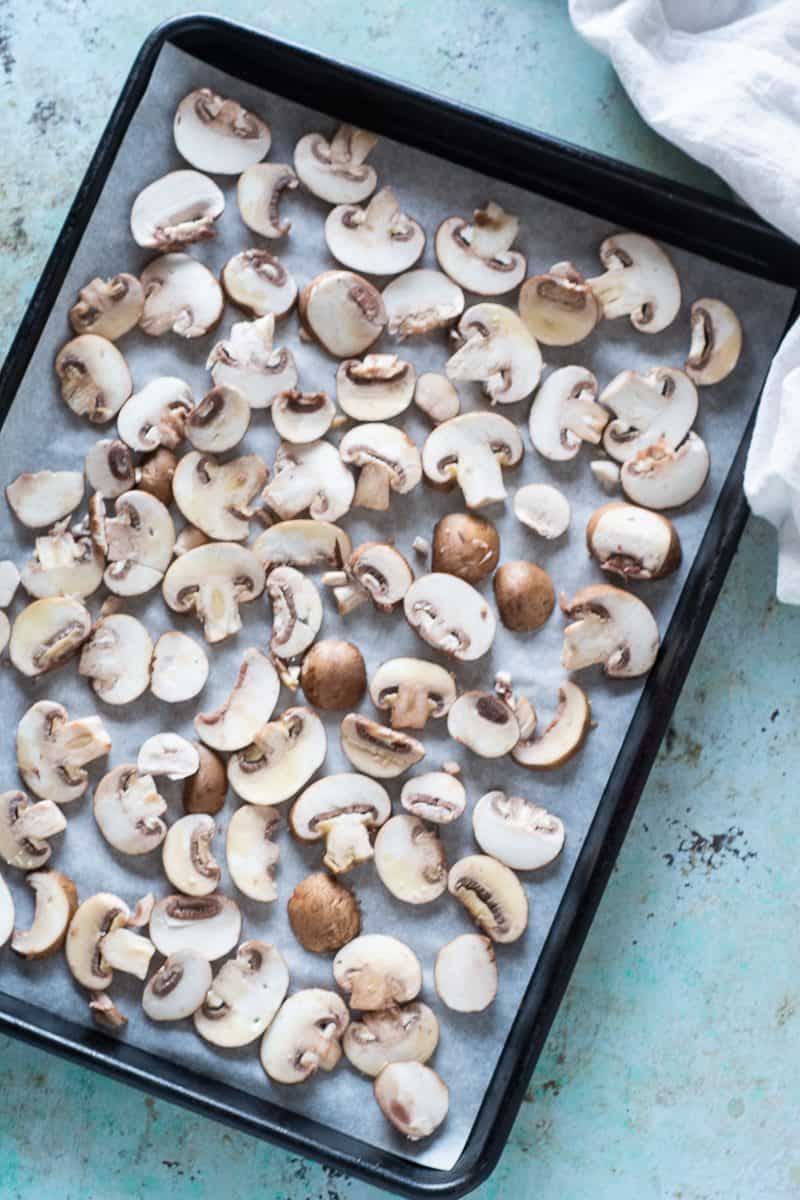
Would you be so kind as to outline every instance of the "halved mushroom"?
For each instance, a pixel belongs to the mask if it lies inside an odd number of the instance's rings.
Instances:
[[[280,856],[280,850],[275,840],[280,821],[277,810],[271,807],[246,804],[237,809],[230,820],[226,837],[226,854],[228,870],[232,881],[239,890],[252,899],[262,902],[272,902],[277,898],[278,892],[275,876],[275,868]]]
[[[609,419],[608,410],[597,402],[598,384],[595,375],[585,367],[567,366],[556,370],[544,381],[535,398],[529,415],[529,431],[533,445],[543,457],[555,461],[568,461],[576,457],[584,440],[594,445],[600,442]]]
[[[120,925],[109,930],[100,940],[100,952],[104,963],[113,970],[119,970],[132,975],[141,980],[145,980],[155,948],[148,938]]]
[[[137,278],[124,272],[108,279],[94,278],[80,290],[78,299],[69,311],[70,324],[77,335],[91,334],[115,341],[137,325],[142,313],[145,295]]]
[[[0,561],[0,609],[5,609],[9,607],[13,600],[20,582],[20,573],[15,563],[9,559]]]
[[[150,937],[159,953],[169,957],[181,952],[194,952],[207,961],[213,961],[228,954],[238,942],[242,921],[240,909],[235,901],[219,893],[198,897],[171,895],[157,901],[152,911],[149,926]]]
[[[518,428],[506,418],[495,412],[472,412],[449,419],[438,426],[429,435],[422,450],[422,464],[425,475],[432,483],[452,487],[457,481],[468,507],[477,508],[503,501],[507,494],[503,479],[503,468],[516,466],[522,460],[524,448]]]
[[[57,471],[45,470],[34,473],[24,473],[16,477],[6,488],[6,498],[17,519],[27,527],[37,529],[51,526],[69,515],[80,506],[84,492],[84,481],[82,471]]]
[[[565,833],[563,822],[540,805],[518,796],[508,796],[501,790],[494,790],[484,794],[475,806],[472,818],[475,838],[482,851],[517,871],[536,871],[548,866],[560,853],[564,845]]]
[[[607,424],[603,437],[604,450],[615,460],[623,463],[660,440],[673,449],[681,443],[689,432],[697,414],[698,400],[696,388],[687,375],[675,368],[656,367],[642,377],[633,371],[625,371],[616,376],[601,394],[600,402],[615,413],[616,419]]]
[[[668,575],[679,567],[682,555],[680,538],[671,521],[667,518],[642,508],[621,502],[611,502],[593,512],[586,528],[586,541],[589,552],[604,570],[625,579],[645,580],[658,579]]]
[[[611,678],[632,678],[645,674],[654,663],[660,644],[658,627],[650,610],[644,602],[632,594],[610,585],[602,584],[584,587],[570,599],[561,596],[561,607],[564,615],[576,621],[565,629],[561,663],[569,672],[595,664],[602,664],[604,673]]]
[[[162,446],[172,449],[176,448],[185,436],[186,421],[192,411],[194,402],[191,386],[177,377],[165,376],[153,380],[127,400],[120,411],[117,421],[118,435],[126,445],[141,452],[150,452]]]
[[[580,687],[571,681],[565,681],[559,688],[557,709],[552,720],[540,735],[535,736],[536,714],[528,704],[527,711],[529,720],[526,728],[522,729],[520,739],[512,751],[512,758],[521,765],[536,770],[548,770],[561,766],[576,754],[583,744],[591,726],[591,710],[588,698]]]
[[[388,319],[387,331],[402,341],[409,337],[427,334],[437,329],[448,327],[459,318],[464,308],[464,294],[460,287],[444,274],[435,270],[423,268],[406,272],[390,282],[384,289],[382,295]]]
[[[175,1021],[191,1016],[202,1004],[212,983],[212,972],[209,961],[192,950],[180,950],[170,955],[149,980],[142,994],[142,1007],[147,1016],[153,1021]]]
[[[362,1014],[359,1020],[350,1024],[344,1036],[343,1047],[346,1056],[353,1066],[367,1076],[376,1077],[387,1063],[412,1061],[424,1063],[433,1055],[439,1040],[439,1023],[431,1009],[419,1000],[405,1005]]]
[[[407,620],[423,640],[441,652],[460,661],[472,661],[487,653],[495,639],[496,623],[493,613],[483,598],[473,586],[454,576],[445,573],[433,572],[419,578],[411,585],[404,599],[404,609]]]
[[[620,489],[620,467],[615,463],[601,459],[590,462],[590,469],[596,481],[604,492],[612,494]]]
[[[49,860],[52,850],[48,839],[65,830],[67,822],[60,808],[49,799],[32,804],[22,791],[9,791],[0,795],[0,857],[9,865],[26,871],[39,869]]]
[[[296,389],[283,392],[274,398],[271,407],[272,420],[276,431],[284,441],[294,444],[306,444],[324,437],[331,427],[336,415],[336,406],[326,392],[302,392]]]
[[[511,404],[530,396],[539,382],[543,364],[538,344],[522,322],[510,309],[498,304],[484,303],[468,308],[459,322],[457,339],[460,346],[445,365],[445,373],[450,380],[457,382],[481,382],[484,394],[495,404]]]
[[[300,184],[292,168],[285,164],[259,162],[247,167],[240,176],[237,185],[237,199],[241,218],[246,226],[263,237],[271,239],[283,237],[290,231],[291,222],[281,219],[279,208],[284,192],[297,189]]]
[[[533,336],[544,345],[567,346],[580,342],[592,332],[603,316],[602,308],[586,280],[570,262],[554,264],[548,273],[534,276],[524,282],[519,293],[519,312],[521,318]]]
[[[329,142],[319,133],[307,134],[298,141],[294,153],[294,165],[300,180],[312,194],[332,204],[354,204],[365,200],[374,190],[377,180],[376,171],[364,161],[378,141],[375,135],[347,124],[341,124]]]
[[[102,582],[105,563],[104,555],[90,537],[75,538],[71,532],[65,528],[66,521],[55,525],[48,535],[36,538],[34,553],[24,566],[20,577],[27,594],[37,598],[68,596],[84,598],[94,593]]]
[[[423,729],[429,718],[437,719],[445,716],[456,699],[456,687],[453,675],[438,664],[415,658],[396,658],[385,662],[375,671],[370,684],[370,696],[377,709],[390,711],[392,729]]]
[[[253,500],[268,479],[268,471],[262,459],[256,454],[246,455],[220,463],[214,455],[192,450],[180,459],[173,478],[173,494],[176,505],[186,519],[213,539],[222,542],[242,541],[248,536]]]
[[[130,371],[125,359],[115,345],[106,338],[91,334],[83,334],[68,342],[59,350],[54,363],[55,372],[60,382],[61,396],[68,407],[78,416],[85,416],[92,424],[102,424],[111,420],[131,394],[133,385]]]
[[[35,600],[20,612],[14,621],[9,642],[9,655],[12,663],[22,674],[34,677],[60,667],[76,655],[92,628],[92,619],[86,607],[78,600],[71,597],[57,596]]]
[[[406,494],[419,484],[422,473],[422,463],[418,449],[404,431],[388,424],[378,423],[359,424],[343,436],[339,445],[339,452],[343,462],[360,468],[358,482],[353,500],[354,506],[379,511],[388,511],[391,493]]]
[[[384,886],[398,899],[410,905],[429,904],[445,892],[447,884],[447,866],[443,847],[436,826],[428,824],[417,816],[405,813],[394,816],[382,826],[377,835],[374,850],[376,871]]]
[[[642,332],[654,334],[662,331],[673,321],[679,310],[681,299],[680,283],[673,265],[665,251],[653,239],[633,233],[620,233],[604,240],[599,249],[599,256],[606,270],[604,275],[586,280],[587,284],[602,305],[604,318],[612,319],[628,315],[634,328]]]
[[[280,566],[272,569],[267,577],[265,589],[272,606],[273,623],[270,641],[270,652],[276,658],[287,661],[303,653],[313,642],[322,624],[323,608],[319,592],[314,583],[294,567]]]
[[[123,441],[115,439],[104,439],[97,442],[88,452],[85,459],[85,475],[90,488],[97,494],[105,498],[114,499],[135,486],[135,468],[134,459],[130,449]]]
[[[466,792],[462,783],[452,774],[444,770],[425,773],[411,778],[403,785],[400,798],[401,806],[414,816],[435,824],[447,824],[459,818],[466,807]]]
[[[337,449],[327,441],[321,440],[298,446],[282,442],[275,456],[272,481],[263,489],[262,496],[266,503],[283,521],[307,510],[312,519],[318,518],[335,521],[349,511],[355,491],[353,476],[341,460]]]
[[[176,110],[173,126],[175,144],[179,154],[196,168],[216,174],[238,174],[268,155],[271,143],[271,129],[264,120],[232,99],[224,97],[207,87],[194,90],[182,99]]]
[[[88,787],[88,775],[85,766],[110,752],[112,739],[98,716],[69,720],[67,709],[58,703],[44,700],[35,703],[25,713],[17,726],[16,741],[17,764],[25,786],[42,799],[66,804],[81,797]]]
[[[259,535],[253,544],[252,550],[267,571],[271,571],[275,566],[284,565],[300,568],[341,567],[351,553],[351,542],[346,532],[331,522],[309,519],[299,519],[275,523]]]
[[[414,397],[415,404],[430,420],[435,426],[460,414],[460,399],[455,387],[446,376],[431,372],[420,375],[417,381]]]
[[[226,767],[221,758],[200,742],[194,744],[199,757],[199,766],[196,773],[186,778],[183,784],[182,800],[184,812],[188,814],[201,813],[216,815],[224,807],[227,791]]]
[[[15,910],[13,897],[1,874],[0,877],[0,949],[4,946],[14,932]]]
[[[395,778],[420,761],[425,756],[425,747],[413,737],[391,729],[356,713],[351,713],[343,718],[340,728],[340,741],[345,755],[357,770],[375,778]]]
[[[78,983],[92,991],[104,991],[113,981],[113,970],[103,955],[103,941],[108,934],[126,925],[130,915],[128,905],[116,895],[106,892],[100,892],[91,896],[80,904],[70,921],[65,942],[65,956],[71,973]]]
[[[684,443],[674,450],[662,440],[642,450],[623,464],[620,474],[622,489],[627,498],[634,503],[650,509],[663,510],[682,506],[695,497],[705,484],[709,472],[710,462],[707,447],[700,437],[690,431]]]
[[[363,277],[351,271],[341,270],[328,270],[317,276],[301,290],[298,302],[300,320],[308,333],[332,356],[345,359],[362,354],[377,340],[386,324],[387,317],[380,292]]]
[[[315,712],[308,707],[294,707],[288,709],[277,719],[264,725],[254,736],[252,744],[244,750],[232,755],[228,762],[228,778],[232,787],[241,798],[255,805],[271,805],[280,803],[292,797],[305,785],[324,760],[327,748],[327,739],[324,726]]]
[[[159,699],[169,703],[181,703],[198,695],[205,685],[210,670],[207,656],[201,645],[188,635],[174,630],[161,635],[156,643],[152,657],[150,687],[153,694]]]
[[[362,1011],[378,1011],[414,1000],[422,987],[422,972],[419,960],[411,948],[397,938],[379,934],[368,934],[357,937],[339,950],[333,961],[333,974],[338,987],[346,994],[350,1008]]]
[[[280,690],[280,683],[276,670],[269,658],[255,648],[245,650],[236,680],[227,699],[215,712],[198,714],[194,719],[194,727],[201,740],[214,749],[225,751],[239,750],[249,745],[258,731],[271,718]]]
[[[363,360],[349,359],[339,364],[337,372],[337,400],[344,413],[358,421],[385,421],[400,414],[409,407],[414,393],[416,374],[413,364],[392,354],[367,354]]]
[[[325,839],[324,865],[335,874],[343,873],[372,858],[373,852],[368,830],[381,826],[391,814],[391,801],[385,789],[375,780],[353,772],[326,776],[307,787],[293,804],[290,814],[290,829],[301,842],[313,842]]]
[[[447,218],[438,228],[435,240],[436,257],[443,271],[465,290],[484,296],[496,296],[510,291],[517,287],[524,277],[527,265],[525,256],[511,248],[519,230],[519,219],[492,201],[483,209],[475,210],[472,223],[460,217]]]
[[[395,275],[410,269],[422,255],[425,245],[425,234],[418,222],[402,211],[393,189],[387,186],[376,192],[365,208],[346,204],[339,205],[330,211],[325,222],[325,237],[331,255],[346,267],[368,274]]]
[[[195,1030],[208,1042],[223,1047],[241,1047],[249,1044],[261,1036],[270,1024],[281,1006],[289,986],[289,970],[283,955],[271,944],[256,939],[241,943],[235,958],[224,963],[215,977],[202,1004],[194,1013]]]
[[[402,601],[414,578],[413,571],[404,556],[388,543],[365,542],[354,551],[341,572],[332,572],[323,577],[323,583],[332,587],[340,615],[345,615],[370,599],[379,612],[389,613]]]
[[[161,818],[166,810],[166,802],[158,792],[152,776],[140,773],[135,764],[125,763],[114,768],[101,779],[93,793],[93,810],[96,823],[105,840],[121,854],[138,855],[148,853],[162,844],[168,828]]]
[[[221,189],[206,175],[194,170],[183,169],[171,172],[156,180],[139,192],[132,206],[130,224],[132,236],[139,246],[164,251],[179,249],[189,244],[210,239],[217,235],[213,225],[224,211],[225,199]]]
[[[320,1069],[327,1072],[333,1070],[341,1056],[341,1039],[349,1022],[349,1014],[346,1006],[336,994],[328,990],[309,988],[295,993],[284,1002],[264,1035],[260,1051],[260,1060],[267,1075],[276,1083],[291,1084],[302,1082],[311,1077]]]
[[[107,554],[108,564],[104,576],[104,581],[109,590],[117,595],[128,596],[146,593],[160,583],[169,564],[175,541],[175,531],[172,518],[166,506],[154,496],[137,489],[119,496],[115,502],[115,516],[104,520],[104,533],[107,540]]]
[[[465,934],[457,937],[440,948],[436,957],[434,969],[434,982],[437,993],[444,1004],[453,1011],[464,1013],[483,1012],[495,999],[498,988],[498,973],[495,953],[490,939],[478,934]]]
[[[285,316],[294,305],[297,295],[297,285],[295,279],[277,257],[261,249],[250,248],[239,252],[227,261],[222,269],[221,278],[223,288],[228,299],[256,319],[272,313],[276,320]]]
[[[448,878],[448,891],[463,904],[480,930],[496,942],[512,943],[521,937],[528,923],[528,903],[526,894],[519,880],[512,870],[495,859],[485,855],[470,855],[460,860],[451,868]]]
[[[213,819],[209,814],[199,813],[182,816],[170,826],[162,845],[162,863],[165,874],[170,883],[184,895],[197,896],[206,896],[215,891],[220,881],[221,872],[211,850],[211,843],[217,828]]]
[[[140,748],[137,758],[137,769],[142,775],[164,776],[173,781],[183,780],[195,774],[199,768],[199,755],[196,747],[179,735],[171,732],[165,732],[148,737]]]
[[[519,739],[520,731],[514,711],[501,697],[491,692],[476,691],[465,692],[458,698],[448,714],[448,733],[457,741],[483,758],[498,758],[510,752]]]
[[[162,589],[165,602],[173,611],[194,614],[201,623],[207,642],[216,643],[241,630],[240,605],[253,600],[262,592],[264,585],[264,568],[251,550],[232,542],[215,542],[188,551],[173,562],[165,574]]]
[[[304,949],[314,953],[332,953],[359,935],[361,927],[359,904],[351,890],[325,872],[317,872],[302,880],[295,888],[287,904],[288,919],[293,933]]]
[[[703,298],[694,302],[691,309],[691,343],[684,370],[697,386],[708,386],[722,381],[735,369],[741,353],[742,343],[742,328],[736,313],[725,303],[716,299]]]
[[[33,922],[28,930],[14,930],[11,946],[11,950],[28,960],[39,960],[58,952],[64,944],[69,924],[78,906],[78,892],[72,879],[58,870],[35,871],[26,877],[26,882],[34,890],[35,906]],[[0,928],[0,947],[5,942],[4,931]],[[4,886],[0,877],[0,890]],[[0,926],[4,923],[0,916]]]
[[[568,499],[560,490],[548,484],[536,483],[523,486],[515,493],[513,502],[514,514],[521,523],[545,539],[552,540],[563,535],[569,527],[571,519],[571,509]]]
[[[374,1082],[374,1094],[377,1102],[387,1120],[410,1141],[414,1142],[433,1135],[446,1118],[449,1106],[449,1090],[438,1074],[430,1068],[417,1061],[401,1061],[388,1063],[380,1072]]]
[[[138,619],[123,613],[116,613],[100,619],[95,625],[89,638],[83,645],[78,666],[78,673],[89,678],[96,694],[109,705],[120,705],[130,703],[145,692],[150,682],[150,667],[153,650],[153,644],[148,632]]]
[[[252,409],[268,408],[276,395],[295,387],[299,378],[291,350],[273,348],[275,316],[270,313],[253,321],[234,323],[227,339],[217,343],[210,353],[206,364],[216,385],[234,387],[244,395]]]
[[[146,335],[159,336],[170,331],[183,338],[192,339],[206,335],[221,320],[224,304],[223,292],[215,277],[207,267],[187,254],[169,253],[152,260],[143,270],[140,281],[145,297],[144,308],[139,326]]]

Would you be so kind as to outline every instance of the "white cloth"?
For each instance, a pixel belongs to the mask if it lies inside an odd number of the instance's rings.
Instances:
[[[657,132],[718,173],[757,213],[800,242],[800,0],[569,0],[570,14],[576,30],[610,59],[637,110]],[[800,321],[785,338],[767,379],[747,463],[744,487],[752,509],[779,529],[778,600],[800,604],[800,370]]]

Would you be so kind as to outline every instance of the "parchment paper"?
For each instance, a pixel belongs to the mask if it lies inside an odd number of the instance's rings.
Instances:
[[[432,1167],[449,1169],[459,1157],[640,695],[640,681],[608,683],[596,669],[581,674],[597,724],[578,758],[552,775],[527,772],[508,759],[484,761],[447,739],[445,722],[430,722],[423,736],[428,753],[418,772],[453,758],[461,763],[470,805],[462,821],[441,830],[448,861],[474,851],[469,810],[483,792],[497,786],[543,803],[567,823],[567,847],[552,868],[525,881],[531,912],[528,931],[516,945],[497,947],[501,984],[496,1003],[483,1015],[461,1017],[443,1008],[432,985],[435,951],[451,938],[472,928],[464,910],[449,895],[418,909],[393,900],[368,864],[348,875],[362,905],[364,931],[392,933],[411,943],[424,967],[423,997],[440,1017],[441,1039],[433,1064],[450,1086],[450,1114],[437,1136],[415,1147],[395,1135],[372,1100],[370,1084],[343,1061],[335,1073],[292,1088],[272,1085],[259,1064],[257,1043],[237,1052],[214,1050],[197,1036],[190,1021],[154,1027],[140,1012],[138,981],[117,972],[111,994],[130,1019],[123,1036],[131,1043]],[[131,203],[141,188],[167,171],[185,166],[174,148],[170,127],[177,102],[193,87],[210,85],[266,115],[274,132],[270,161],[290,163],[298,137],[310,131],[332,132],[332,120],[236,81],[166,46],[126,137],[0,437],[3,485],[24,470],[77,467],[97,436],[113,436],[114,425],[97,430],[73,417],[62,403],[52,369],[54,354],[69,335],[66,314],[80,287],[93,276],[140,270],[152,255],[135,247],[127,228]],[[745,325],[745,350],[730,380],[701,392],[697,429],[711,448],[711,476],[698,501],[675,516],[685,552],[682,570],[665,581],[637,586],[665,630],[791,306],[791,292],[671,248],[685,298],[679,319],[661,336],[639,336],[625,319],[605,323],[584,343],[566,350],[543,348],[549,366],[585,363],[604,385],[620,369],[683,363],[688,347],[688,308],[697,296],[720,296],[735,308]],[[441,220],[496,200],[522,218],[518,247],[528,254],[531,274],[567,257],[590,275],[598,270],[597,247],[613,226],[382,138],[372,157],[381,185],[392,183],[406,210],[422,222],[429,239],[422,265],[434,266],[433,233]],[[173,707],[148,696],[125,709],[105,706],[71,665],[35,681],[24,680],[5,662],[0,677],[2,789],[18,787],[13,735],[16,723],[33,700],[47,698],[63,702],[74,717],[100,711],[114,739],[110,761],[90,767],[93,785],[110,765],[133,760],[146,735],[171,729],[191,738],[194,711],[212,709],[227,696],[245,647],[268,645],[270,608],[263,598],[243,607],[244,630],[210,652],[212,674],[201,698]],[[547,544],[516,522],[509,503],[486,510],[501,531],[503,559],[532,558],[546,568],[565,593],[605,578],[585,554],[584,531],[588,515],[607,499],[590,475],[588,447],[570,464],[548,464],[529,446],[526,402],[499,410],[524,426],[526,456],[518,472],[506,474],[509,491],[532,480],[551,480],[566,491],[574,514],[568,536]],[[91,790],[67,809],[68,830],[55,840],[52,864],[74,876],[82,899],[101,889],[117,892],[131,904],[146,890],[168,893],[159,850],[141,859],[118,856],[93,825]],[[278,903],[261,905],[235,893],[224,870],[224,831],[237,800],[230,794],[214,845],[223,870],[222,890],[235,895],[244,913],[243,936],[274,940],[290,962],[292,988],[333,985],[329,959],[303,952],[288,929],[285,903],[297,881],[320,865],[321,847],[299,847],[285,831],[282,837]],[[333,264],[324,245],[323,220],[328,207],[302,191],[286,195],[282,212],[293,221],[291,235],[281,243],[263,243],[240,222],[233,178],[222,177],[227,206],[215,239],[189,251],[217,272],[230,255],[253,244],[279,253],[301,284]],[[490,687],[498,669],[512,672],[515,688],[531,697],[545,723],[556,700],[563,621],[556,611],[541,632],[527,636],[509,634],[500,624],[492,652],[478,662],[456,667],[459,687]],[[211,382],[203,366],[210,346],[243,315],[228,305],[219,331],[196,341],[128,334],[120,343],[138,388],[161,374],[185,376],[200,399]],[[411,543],[415,535],[429,536],[438,517],[463,507],[458,491],[446,497],[422,485],[407,497],[394,497],[388,514],[356,513],[343,521],[355,545],[368,537],[392,537],[421,574]],[[72,981],[61,956],[28,965],[6,950],[0,957],[3,990],[76,1020],[90,1022],[85,997]],[[368,605],[343,620],[327,602],[322,635],[350,637],[362,648],[370,675],[384,658],[405,654],[434,657],[401,616],[380,616]],[[290,345],[299,364],[301,388],[334,392],[335,362],[299,339],[295,315],[280,323],[276,345]],[[129,604],[154,636],[171,627],[184,629],[203,640],[198,623],[167,611],[158,590]],[[445,337],[406,341],[400,351],[421,370],[441,370],[449,354]],[[278,442],[268,414],[256,411],[247,439],[233,454],[256,451],[271,465]],[[5,512],[0,525],[0,556],[25,561],[34,539]],[[3,868],[17,904],[17,925],[28,926],[33,900],[21,873]],[[340,751],[336,716],[326,721],[329,741],[326,773],[351,769]],[[430,426],[413,408],[400,421],[421,447]],[[165,783],[171,821],[181,815],[180,785]],[[462,409],[485,406],[476,386],[462,388]],[[298,701],[284,689],[277,711]],[[404,780],[387,782],[396,801]],[[88,601],[93,614],[99,610],[102,591]],[[398,349],[387,336],[374,349]],[[12,615],[25,604],[20,591]],[[361,708],[377,717],[367,698]]]

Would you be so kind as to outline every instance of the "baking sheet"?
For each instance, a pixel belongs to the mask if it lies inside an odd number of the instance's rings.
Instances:
[[[130,1020],[123,1036],[133,1044],[433,1168],[451,1169],[460,1155],[642,691],[640,682],[607,683],[595,669],[581,674],[597,724],[578,758],[552,775],[527,772],[509,760],[483,761],[448,739],[444,722],[430,722],[423,736],[428,754],[417,773],[453,758],[461,764],[471,806],[484,791],[498,786],[534,799],[560,815],[568,828],[565,851],[551,868],[524,882],[530,901],[530,925],[519,943],[496,947],[501,981],[497,1002],[483,1015],[459,1016],[438,1003],[431,977],[435,953],[447,940],[472,928],[463,909],[447,895],[418,909],[393,900],[368,864],[345,877],[361,901],[364,932],[392,933],[409,942],[424,965],[423,997],[440,1017],[441,1039],[433,1064],[451,1088],[449,1119],[436,1137],[415,1147],[395,1135],[372,1102],[369,1083],[343,1061],[335,1073],[292,1088],[275,1085],[261,1071],[257,1043],[238,1051],[216,1051],[196,1036],[191,1022],[155,1027],[141,1014],[138,981],[117,972],[111,994]],[[71,415],[59,398],[51,361],[69,333],[65,314],[80,286],[93,276],[140,270],[152,255],[134,245],[127,228],[131,203],[144,184],[184,165],[174,148],[170,128],[176,103],[192,88],[208,84],[266,115],[274,133],[270,162],[291,162],[295,141],[309,131],[332,132],[334,121],[240,82],[165,45],[0,436],[3,486],[24,470],[75,468],[98,436],[112,436],[114,425],[98,432]],[[699,295],[721,296],[743,319],[746,346],[736,373],[720,386],[701,390],[697,429],[711,448],[711,475],[699,499],[675,518],[684,546],[684,566],[668,580],[636,586],[665,630],[790,309],[793,292],[674,249],[670,251],[683,283],[684,309],[670,329],[654,338],[636,334],[626,320],[607,323],[577,347],[542,351],[550,367],[576,362],[592,368],[603,386],[619,369],[682,364],[688,345],[688,307]],[[432,236],[441,219],[496,200],[522,218],[518,247],[527,253],[531,273],[567,257],[589,274],[598,271],[597,246],[614,228],[571,208],[528,194],[382,138],[371,157],[381,186],[391,182],[405,207],[429,232],[422,265],[435,266]],[[37,699],[57,699],[75,716],[101,712],[114,741],[108,766],[134,760],[144,737],[169,728],[191,738],[194,711],[213,709],[227,694],[246,646],[267,647],[270,609],[264,598],[242,608],[244,627],[239,636],[209,650],[210,679],[199,699],[174,707],[147,696],[124,709],[103,705],[71,666],[38,680],[24,680],[4,661],[0,689],[6,732],[0,751],[4,789],[18,786],[12,731],[27,707]],[[565,593],[605,577],[587,557],[582,536],[589,514],[607,499],[592,479],[588,446],[571,464],[548,464],[529,445],[526,402],[499,409],[523,426],[527,454],[519,470],[507,475],[509,491],[534,480],[553,482],[566,491],[574,514],[569,535],[549,545],[517,523],[508,505],[485,510],[501,531],[502,559],[532,558],[546,568]],[[116,891],[131,904],[146,890],[167,894],[159,851],[140,859],[116,855],[95,829],[89,794],[67,808],[68,830],[54,844],[52,863],[75,878],[82,899],[100,889]],[[301,284],[333,264],[322,236],[327,206],[303,191],[287,194],[281,211],[293,224],[284,243],[263,242],[240,222],[233,178],[218,178],[228,203],[215,240],[189,250],[217,273],[230,254],[255,244],[277,252]],[[242,936],[275,941],[289,961],[293,988],[333,985],[329,958],[305,954],[288,929],[284,905],[297,881],[320,865],[321,848],[300,846],[283,832],[277,903],[264,906],[239,895],[228,881],[224,861],[224,830],[236,802],[232,794],[219,818],[215,846],[223,873],[222,890],[236,896],[244,915]],[[496,671],[510,671],[517,691],[530,695],[545,723],[556,700],[563,622],[557,611],[540,633],[514,636],[500,626],[491,654],[455,668],[460,689],[491,686]],[[164,373],[185,377],[199,399],[210,384],[204,365],[209,347],[243,316],[228,305],[219,331],[194,342],[129,334],[120,343],[138,388]],[[421,486],[407,497],[394,497],[388,514],[351,515],[342,521],[354,541],[391,536],[421,574],[411,543],[416,534],[428,537],[441,514],[462,508],[458,492],[446,496]],[[0,957],[0,982],[4,991],[89,1025],[85,994],[73,982],[61,957],[29,965],[6,951]],[[383,659],[403,654],[436,657],[398,615],[380,616],[368,605],[343,619],[326,603],[322,637],[346,636],[360,644],[370,674]],[[279,324],[276,344],[293,348],[303,389],[334,392],[335,362],[300,339],[294,314]],[[158,591],[128,604],[155,637],[170,627],[201,637],[198,623],[167,611]],[[421,371],[442,369],[449,352],[445,337],[405,342],[398,351]],[[258,451],[270,466],[278,443],[268,413],[256,412],[246,440],[233,454]],[[25,561],[34,537],[7,516],[0,528],[0,556]],[[461,821],[441,829],[448,862],[475,851],[468,812]],[[28,925],[33,903],[21,873],[5,869],[17,907],[17,926]],[[338,744],[338,715],[326,720],[329,742],[325,773],[351,769]],[[430,427],[413,409],[398,420],[420,446]],[[181,815],[180,784],[163,784],[171,820]],[[485,406],[477,387],[462,387],[462,412]],[[298,699],[284,689],[276,713]],[[107,768],[102,762],[90,768],[93,784]],[[404,781],[386,782],[395,801]],[[398,350],[387,336],[373,349]],[[97,614],[102,593],[87,602]],[[20,591],[11,615],[24,606]],[[367,698],[362,711],[376,716]]]

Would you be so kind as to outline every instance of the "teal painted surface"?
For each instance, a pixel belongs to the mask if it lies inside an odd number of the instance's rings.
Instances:
[[[796,1135],[800,987],[797,946],[800,844],[795,798],[798,755],[800,613],[776,606],[773,593],[774,537],[766,525],[751,522],[677,708],[670,730],[501,1163],[477,1196],[571,1200],[785,1200],[800,1195],[800,1155]],[[262,5],[229,3],[216,9],[300,41],[680,179],[720,190],[721,184],[645,129],[623,95],[609,67],[572,34],[561,0],[508,0],[489,5],[466,0],[272,1],[266,21]],[[122,1198],[197,1200],[258,1194],[272,1200],[370,1200],[376,1190],[0,1037],[0,1197],[4,1200],[106,1200]],[[33,4],[0,0],[0,351],[5,351],[135,51],[165,10],[152,0],[127,7],[69,0]]]

